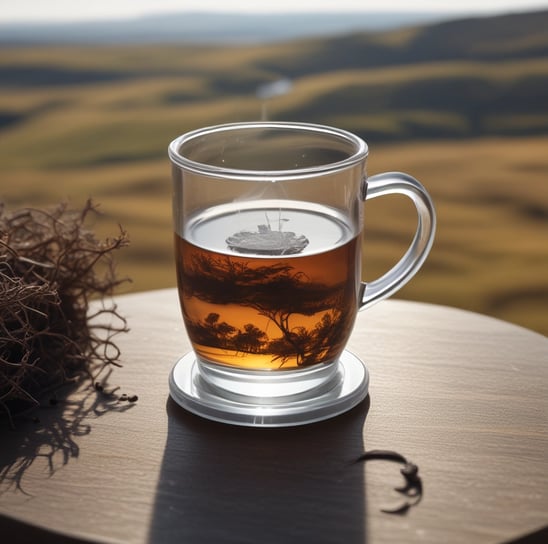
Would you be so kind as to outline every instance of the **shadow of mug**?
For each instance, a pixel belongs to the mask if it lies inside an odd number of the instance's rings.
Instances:
[[[362,543],[366,541],[364,465],[354,462],[364,450],[363,430],[370,403],[369,397],[348,412],[336,418],[300,427],[266,429],[230,426],[203,419],[187,412],[170,399],[167,403],[168,435],[157,487],[149,536],[149,542],[201,542],[276,543],[305,542]]]

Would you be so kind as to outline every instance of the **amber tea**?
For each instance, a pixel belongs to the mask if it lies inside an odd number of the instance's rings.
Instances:
[[[332,209],[311,208],[310,204],[299,202],[257,209],[229,208],[222,206],[197,218],[189,224],[183,237],[176,235],[176,259],[180,300],[186,328],[196,353],[201,360],[244,369],[269,370],[293,369],[335,361],[344,349],[353,326],[357,310],[360,279],[359,238]]]

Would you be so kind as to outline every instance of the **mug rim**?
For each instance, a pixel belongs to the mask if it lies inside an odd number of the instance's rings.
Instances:
[[[365,160],[368,155],[368,145],[362,138],[346,130],[326,125],[300,122],[266,121],[255,121],[251,122],[237,122],[207,126],[184,133],[173,140],[168,147],[168,155],[173,164],[191,172],[214,177],[243,180],[264,181],[295,179],[309,178],[327,174],[354,166]],[[182,154],[180,150],[184,144],[202,136],[224,132],[236,132],[243,129],[271,129],[278,130],[282,129],[335,136],[344,140],[354,146],[354,152],[345,159],[324,164],[291,169],[271,170],[237,169],[219,166],[192,160]]]

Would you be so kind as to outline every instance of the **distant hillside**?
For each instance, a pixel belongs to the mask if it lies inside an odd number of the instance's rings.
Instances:
[[[391,31],[370,33],[354,33],[323,40],[312,58],[305,48],[301,54],[297,51],[292,58],[271,59],[266,66],[282,70],[289,75],[296,75],[348,68],[367,68],[429,62],[464,60],[483,61],[506,61],[511,59],[538,58],[548,56],[548,10],[536,12],[461,19]]]
[[[548,11],[541,12],[459,20],[383,33],[359,33],[318,41],[312,54],[309,47],[295,48],[295,54],[269,58],[258,65],[263,69],[275,71],[288,78],[316,80],[316,89],[325,88],[305,104],[285,112],[287,118],[299,117],[320,121],[327,111],[339,121],[359,116],[352,128],[358,131],[366,116],[392,116],[393,127],[381,126],[375,134],[380,140],[425,137],[466,137],[499,134],[527,135],[548,134]],[[329,85],[328,80],[341,82],[338,86]]]
[[[75,44],[182,43],[195,43],[208,44],[229,43],[234,44],[276,42],[306,37],[342,34],[354,31],[386,30],[409,25],[449,19],[458,15],[450,12],[427,12],[410,10],[400,12],[366,11],[356,12],[310,13],[312,12],[257,14],[204,12],[176,13],[123,20],[60,23],[18,24],[0,24],[0,44],[71,43]]]
[[[151,81],[163,81],[163,90],[145,100],[169,115],[170,110],[202,106],[212,114],[225,104],[226,111],[211,118],[211,122],[254,118],[261,112],[256,90],[266,83],[286,78],[293,82],[291,93],[269,102],[269,117],[336,124],[366,135],[371,142],[424,138],[463,138],[494,135],[518,136],[548,134],[548,10],[539,12],[457,20],[381,32],[362,32],[327,38],[311,38],[272,44],[231,46],[147,45],[32,47],[4,46],[0,62],[0,87],[13,95],[14,108],[5,100],[0,102],[0,129],[17,126],[60,106],[63,100],[42,94],[33,106],[22,106],[19,90],[56,89],[56,96],[63,89],[73,94],[92,86],[107,89],[148,88]],[[104,123],[112,122],[126,109],[107,114]]]

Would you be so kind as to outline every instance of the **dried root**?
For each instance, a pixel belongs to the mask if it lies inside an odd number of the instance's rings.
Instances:
[[[112,253],[128,244],[128,235],[122,228],[116,237],[100,242],[84,224],[90,215],[97,212],[96,206],[89,200],[81,211],[71,211],[63,204],[52,210],[24,209],[8,213],[0,202],[0,414],[8,415],[37,404],[44,389],[74,381],[84,375],[95,377],[106,365],[118,365],[119,351],[113,341],[114,335],[127,330],[126,321],[118,312],[115,305],[107,306],[105,298],[110,296],[118,285],[129,280],[116,278]],[[90,302],[93,298],[102,300],[102,306],[90,315]]]

